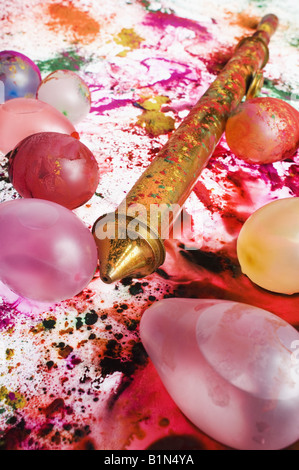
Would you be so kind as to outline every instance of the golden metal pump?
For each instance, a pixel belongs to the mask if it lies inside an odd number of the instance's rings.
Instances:
[[[180,125],[172,134],[168,141],[129,192],[124,200],[115,212],[104,215],[95,221],[93,228],[93,234],[97,245],[101,279],[106,283],[111,283],[126,277],[140,278],[151,274],[165,261],[165,249],[161,234],[161,227],[166,218],[171,227],[180,212],[171,213],[168,208],[174,206],[181,209],[213,152],[225,129],[227,119],[247,93],[247,99],[257,95],[262,85],[262,70],[269,58],[268,44],[278,25],[278,19],[275,15],[269,14],[262,18],[254,34],[241,40],[237,46],[232,57],[217,77]],[[157,205],[161,208],[158,227],[152,227],[150,217],[150,205]],[[136,217],[132,215],[134,208],[142,206],[146,210]],[[136,238],[136,222],[138,222],[138,235]]]

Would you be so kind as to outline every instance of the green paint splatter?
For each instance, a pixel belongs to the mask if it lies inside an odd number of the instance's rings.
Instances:
[[[267,90],[267,93],[262,93],[262,90],[259,96],[268,96],[285,100],[290,100],[291,96],[291,92],[288,92],[281,90],[275,86],[271,80],[267,79],[264,80],[263,88]]]
[[[138,0],[142,7],[144,7],[146,11],[153,13],[159,12],[171,14],[173,11],[171,8],[163,7],[161,4],[160,8],[157,8],[157,3],[156,3],[152,6],[151,4],[152,2],[148,0]]]
[[[269,0],[252,0],[253,3],[256,3],[258,8],[261,8],[268,7]]]
[[[121,31],[114,39],[115,42],[125,47],[125,49],[118,54],[116,55],[121,56],[126,56],[129,51],[135,49],[139,48],[141,43],[141,42],[145,40],[135,32],[133,28],[123,28]]]
[[[299,46],[299,39],[298,37],[296,38],[292,38],[290,42],[288,43],[292,46],[298,48]]]
[[[57,70],[65,70],[78,71],[85,64],[91,62],[92,58],[88,58],[80,56],[73,50],[69,50],[60,54],[53,58],[47,60],[41,61],[37,61],[36,63],[41,72],[50,73]]]
[[[150,4],[151,5],[150,1],[146,0],[139,0],[139,3],[147,10],[151,9],[150,8]]]

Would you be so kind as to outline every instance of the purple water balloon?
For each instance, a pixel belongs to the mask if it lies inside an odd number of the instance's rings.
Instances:
[[[0,51],[0,81],[2,82],[4,89],[4,100],[6,101],[12,99],[21,97],[30,98],[35,98],[37,89],[41,82],[41,75],[38,67],[32,60],[20,52],[8,50]]]
[[[92,279],[97,266],[97,250],[92,234],[79,218],[70,210],[56,203],[39,199],[19,199],[5,202],[0,205],[0,279],[13,291],[22,297],[43,302],[56,302],[70,298],[82,291]]]

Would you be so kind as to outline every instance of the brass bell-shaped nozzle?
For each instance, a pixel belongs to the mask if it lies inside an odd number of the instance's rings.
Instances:
[[[125,214],[120,214],[115,212],[104,215],[97,220],[93,227],[93,235],[97,245],[100,271],[100,276],[103,282],[110,284],[127,277],[139,278],[147,276],[153,272],[164,262],[165,256],[165,252],[164,245],[159,236],[150,229],[144,221],[135,219]],[[134,227],[138,226],[138,230],[133,230],[129,224],[134,220]]]

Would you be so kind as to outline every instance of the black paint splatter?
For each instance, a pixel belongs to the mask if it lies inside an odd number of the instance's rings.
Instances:
[[[194,250],[187,251],[183,250],[180,250],[180,254],[189,261],[198,265],[206,269],[211,272],[216,273],[220,273],[224,271],[229,270],[235,275],[239,274],[240,267],[234,264],[231,259],[226,256],[220,252],[215,253],[210,251]]]
[[[93,310],[89,311],[91,312],[86,313],[85,318],[85,324],[88,325],[92,325],[96,323],[98,319],[98,314]]]
[[[137,295],[143,293],[143,288],[141,283],[139,282],[134,283],[136,284],[131,285],[131,287],[129,289],[129,293],[132,295]]]
[[[44,320],[42,323],[44,328],[50,330],[54,328],[55,328],[56,322],[56,320],[54,319],[47,319],[49,320]]]

